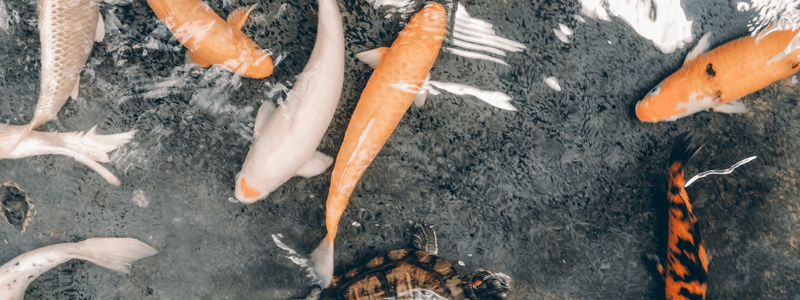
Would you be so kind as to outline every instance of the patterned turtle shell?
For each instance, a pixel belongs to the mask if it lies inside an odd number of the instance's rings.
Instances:
[[[511,279],[506,275],[479,269],[463,277],[458,274],[450,262],[420,249],[436,252],[435,235],[430,227],[415,225],[414,244],[417,249],[398,249],[372,259],[362,266],[351,269],[344,275],[335,277],[328,288],[321,292],[320,299],[340,299],[344,300],[367,299],[504,299],[509,288]],[[419,237],[426,234],[430,235],[421,242]]]

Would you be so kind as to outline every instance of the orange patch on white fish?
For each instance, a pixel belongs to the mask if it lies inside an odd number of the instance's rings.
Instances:
[[[241,178],[240,183],[240,188],[242,189],[244,197],[249,198],[257,198],[261,195],[256,189],[252,187],[246,182],[245,178]]]
[[[233,72],[240,73],[247,77],[254,78],[263,78],[272,74],[273,68],[273,62],[271,56],[266,52],[260,49],[257,44],[240,30],[250,13],[256,5],[246,8],[240,8],[229,15],[227,22],[220,17],[205,3],[199,0],[147,0],[149,6],[181,43],[188,49],[187,56],[193,61],[203,67],[207,67],[211,65],[221,65]]]
[[[786,30],[773,32],[758,41],[750,35],[729,42],[706,53],[694,57],[690,54],[683,66],[676,72],[668,77],[647,94],[636,106],[636,115],[641,121],[648,122],[671,121],[704,110],[711,108],[718,112],[739,113],[747,111],[743,105],[736,100],[761,89],[775,81],[790,76],[800,70],[800,49],[778,60],[772,59],[786,48],[798,32]]]
[[[428,5],[410,19],[409,23],[390,47],[377,49],[367,55],[380,59],[362,94],[349,123],[341,148],[336,159],[327,201],[326,221],[327,235],[312,255],[317,273],[323,282],[322,286],[327,288],[332,277],[333,269],[333,243],[337,230],[338,224],[356,184],[366,169],[392,133],[411,104],[438,56],[440,47],[445,35],[446,19],[446,12],[442,4],[434,3]]]

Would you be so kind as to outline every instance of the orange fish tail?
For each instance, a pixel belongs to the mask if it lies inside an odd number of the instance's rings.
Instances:
[[[683,170],[685,163],[703,146],[693,146],[691,133],[687,132],[677,137],[677,141],[672,150],[670,158],[668,199],[669,199],[669,226],[667,257],[664,273],[667,299],[705,299],[708,264],[705,250],[688,195],[685,189],[685,180]]]

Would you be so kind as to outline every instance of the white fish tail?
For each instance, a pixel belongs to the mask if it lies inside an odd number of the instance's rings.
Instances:
[[[319,245],[311,254],[311,259],[313,263],[313,269],[319,279],[318,285],[323,289],[328,287],[332,281],[334,262],[333,263],[334,245],[326,236]]]
[[[96,125],[89,130],[84,132],[55,133],[31,131],[5,158],[20,158],[39,155],[52,154],[58,154],[71,157],[96,171],[110,183],[116,185],[120,184],[119,179],[98,162],[109,162],[110,158],[107,153],[116,149],[131,140],[135,134],[135,130],[124,133],[108,135],[102,135],[96,134]]]
[[[71,255],[78,259],[83,259],[105,268],[124,273],[129,273],[132,262],[147,257],[157,254],[156,250],[148,245],[136,239],[130,238],[93,238],[77,243]]]
[[[96,134],[97,124],[89,130],[84,132],[76,132],[63,134],[63,140],[67,148],[84,155],[93,160],[99,162],[109,162],[110,160],[107,153],[112,151],[129,142],[134,137],[136,130],[123,133],[107,135],[102,135]]]

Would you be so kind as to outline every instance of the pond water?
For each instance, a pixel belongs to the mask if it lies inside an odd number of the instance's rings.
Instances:
[[[414,223],[434,224],[440,252],[462,275],[479,268],[504,272],[514,280],[508,299],[659,299],[664,293],[663,283],[646,254],[665,255],[668,159],[676,135],[690,129],[707,145],[686,165],[688,177],[709,169],[723,169],[748,156],[759,156],[730,175],[705,177],[687,188],[710,257],[707,299],[797,299],[800,291],[800,202],[799,196],[800,88],[790,79],[781,80],[742,99],[750,111],[741,115],[701,112],[672,122],[642,123],[633,109],[651,88],[680,68],[688,52],[706,32],[713,32],[712,47],[748,34],[748,22],[756,13],[740,10],[739,0],[629,2],[477,0],[446,4],[451,15],[458,9],[490,25],[498,40],[479,50],[464,48],[464,38],[449,34],[430,74],[432,91],[423,107],[412,105],[356,186],[340,222],[335,247],[335,273],[340,274],[390,250],[408,247]],[[256,113],[264,102],[280,105],[309,59],[317,31],[317,2],[309,0],[277,2],[226,0],[205,1],[219,16],[258,2],[242,31],[260,46],[273,52],[274,74],[264,79],[244,78],[217,67],[205,69],[186,61],[186,50],[143,0],[115,0],[101,3],[106,35],[94,47],[81,75],[78,100],[68,100],[55,119],[37,129],[46,132],[85,131],[97,124],[100,135],[136,131],[133,140],[110,153],[110,162],[102,164],[122,182],[115,187],[91,169],[67,156],[49,155],[0,160],[0,183],[13,182],[14,208],[30,201],[30,218],[21,234],[20,208],[15,212],[13,225],[0,220],[0,264],[42,246],[101,237],[132,237],[158,249],[159,254],[135,262],[128,276],[79,260],[71,260],[45,273],[29,286],[25,299],[286,299],[305,296],[312,280],[302,263],[325,236],[325,207],[332,169],[312,178],[293,177],[264,199],[247,205],[234,201],[234,182],[252,142]],[[336,157],[353,111],[373,70],[354,54],[391,44],[423,2],[338,0],[344,25],[345,73],[341,99],[318,151]],[[3,0],[1,10],[0,123],[23,125],[31,121],[39,92],[41,70],[37,1]],[[485,55],[482,59],[459,50]],[[483,102],[474,95],[489,95]]]

